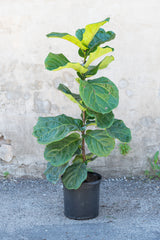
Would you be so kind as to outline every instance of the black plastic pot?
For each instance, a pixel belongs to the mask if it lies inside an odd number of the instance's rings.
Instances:
[[[89,182],[84,181],[80,187],[79,189],[75,190],[74,189],[70,190],[65,188],[65,186],[63,187],[64,191],[64,212],[65,216],[72,219],[79,220],[91,219],[97,217],[99,213],[99,188],[101,180],[101,175],[97,173],[90,172],[89,174],[95,177],[96,180]]]

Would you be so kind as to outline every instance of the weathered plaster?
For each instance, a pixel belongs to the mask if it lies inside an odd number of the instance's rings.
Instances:
[[[15,176],[29,175],[41,177],[46,165],[43,156],[44,146],[37,144],[36,140],[32,135],[32,129],[39,116],[55,116],[63,113],[79,118],[80,112],[77,106],[69,101],[62,93],[57,90],[59,83],[64,83],[75,93],[78,89],[78,84],[74,79],[76,75],[73,70],[69,69],[58,72],[49,72],[44,69],[44,59],[50,51],[58,53],[63,52],[70,61],[82,61],[77,55],[77,48],[70,43],[59,39],[47,39],[45,35],[51,31],[67,32],[74,34],[75,30],[84,26],[85,24],[98,21],[110,16],[111,20],[106,29],[115,31],[118,37],[108,45],[115,48],[114,54],[115,60],[108,68],[98,73],[96,77],[105,76],[111,79],[119,88],[120,101],[119,108],[114,111],[116,117],[122,119],[132,131],[131,153],[124,157],[119,154],[117,141],[117,147],[108,158],[98,159],[91,165],[106,176],[129,175],[141,174],[149,167],[147,159],[160,149],[160,70],[159,66],[160,58],[159,44],[160,40],[160,32],[158,32],[160,21],[159,14],[160,0],[137,0],[133,1],[123,0],[112,1],[106,0],[95,1],[87,0],[78,1],[50,0],[6,0],[0,2],[0,120],[0,172],[1,176],[6,171]]]

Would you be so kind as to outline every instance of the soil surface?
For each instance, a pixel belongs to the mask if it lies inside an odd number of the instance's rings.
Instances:
[[[88,172],[87,177],[87,179],[83,182],[93,182],[101,179],[99,174],[97,174],[93,172]]]
[[[160,240],[160,181],[156,180],[140,179],[141,178],[131,179],[122,178],[120,179],[103,179],[101,183],[100,200],[100,212],[97,218],[90,220],[71,220],[66,218],[63,214],[63,187],[60,181],[57,185],[52,185],[52,184],[43,179],[13,179],[9,180],[3,179],[0,180],[0,240],[86,240]]]

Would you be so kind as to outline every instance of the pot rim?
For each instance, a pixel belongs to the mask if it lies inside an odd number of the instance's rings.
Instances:
[[[102,175],[96,172],[94,172],[88,171],[88,173],[94,174],[98,176],[99,179],[96,180],[91,182],[85,182],[85,179],[84,182],[81,184],[93,185],[98,183],[101,182],[102,178]]]
[[[81,185],[78,189],[82,187],[82,185],[93,185],[100,184],[100,183],[102,179],[102,175],[96,172],[88,171],[88,173],[94,174],[98,176],[99,179],[91,182],[85,182],[85,180],[83,181]],[[63,174],[61,177],[61,181],[63,185],[64,188],[68,190],[78,190],[76,189],[67,189],[64,184],[62,180],[62,178]]]

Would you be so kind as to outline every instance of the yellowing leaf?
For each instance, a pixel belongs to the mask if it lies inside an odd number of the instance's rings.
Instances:
[[[108,18],[103,21],[96,23],[86,25],[84,34],[83,35],[82,44],[86,46],[88,46],[91,41],[101,26],[105,24],[107,22],[109,22],[109,18]]]
[[[60,84],[58,87],[58,90],[62,91],[71,101],[78,104],[80,109],[83,111],[87,110],[85,109],[87,108],[83,107],[82,102],[82,100],[79,94],[72,93],[69,89],[70,88],[67,88],[64,84]]]
[[[83,50],[86,50],[87,48],[88,47],[84,46],[80,40],[74,36],[71,35],[67,33],[61,33],[53,32],[49,34],[47,34],[47,37],[51,38],[55,37],[53,38],[59,38],[67,40],[73,43]]]
[[[103,69],[107,67],[114,59],[114,57],[112,56],[106,56],[98,65],[94,66],[90,66],[89,65],[88,70],[85,74],[85,78],[86,77],[88,78],[96,74],[99,69]]]
[[[103,56],[103,55],[113,51],[113,49],[109,47],[103,47],[105,48],[98,47],[95,52],[90,53],[89,57],[85,65],[86,68],[95,60],[100,57]]]
[[[103,69],[107,67],[114,59],[114,57],[112,56],[106,56],[100,63],[99,65],[99,69]]]

